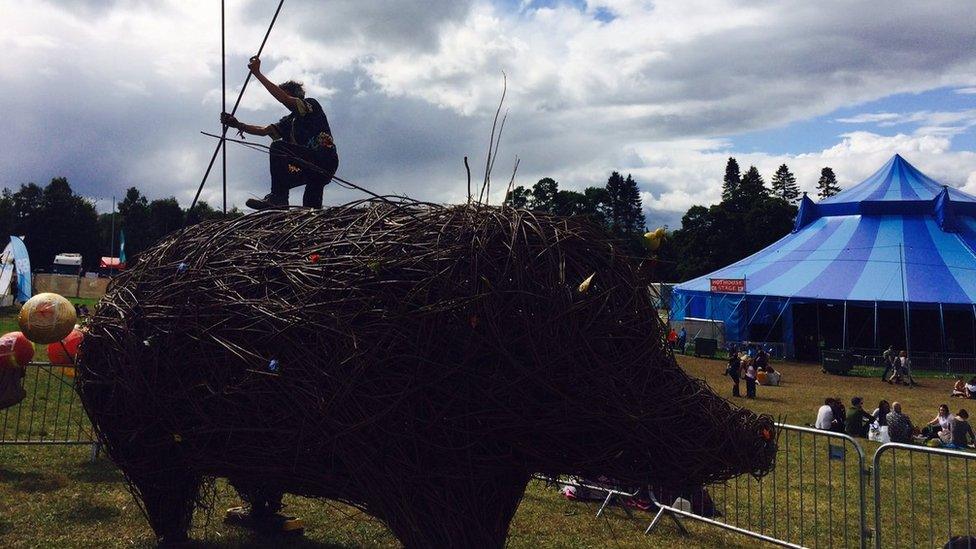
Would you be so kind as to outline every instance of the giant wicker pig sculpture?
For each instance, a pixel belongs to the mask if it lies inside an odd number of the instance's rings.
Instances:
[[[633,259],[600,229],[586,220],[476,205],[444,207],[407,201],[373,200],[325,210],[281,209],[264,211],[233,220],[204,223],[174,234],[142,254],[134,266],[115,280],[90,323],[80,356],[77,388],[100,437],[142,503],[152,529],[165,540],[185,538],[204,478],[227,477],[248,501],[279,492],[348,502],[383,520],[406,547],[501,547],[530,475],[536,472],[610,477],[631,485],[696,486],[746,473],[760,475],[770,470],[776,449],[771,420],[730,405],[679,369],[663,341],[661,325]]]

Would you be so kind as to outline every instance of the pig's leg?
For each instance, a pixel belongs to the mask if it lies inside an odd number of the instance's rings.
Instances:
[[[128,479],[140,496],[149,522],[161,545],[184,542],[187,538],[188,532],[191,525],[194,507],[199,493],[200,478],[183,469],[157,470],[149,473],[128,474]]]
[[[504,548],[509,525],[518,507],[529,479],[528,475],[514,472],[497,476],[465,479],[462,475],[446,479],[430,479],[426,485],[398,485],[394,483],[385,483],[385,494],[379,494],[385,501],[379,505],[370,506],[390,527],[406,549],[438,547],[445,548]],[[406,488],[406,493],[397,493]]]
[[[279,512],[282,508],[282,492],[269,489],[263,485],[236,478],[230,478],[230,482],[241,498],[248,506],[252,515],[259,516],[269,516]]]

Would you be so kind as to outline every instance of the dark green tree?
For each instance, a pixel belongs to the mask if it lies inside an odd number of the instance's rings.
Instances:
[[[565,216],[584,215],[588,208],[586,197],[584,194],[574,191],[561,190],[557,192],[554,202],[552,214]]]
[[[35,184],[22,185],[18,191],[13,193],[6,189],[0,199],[0,213],[4,218],[0,223],[7,231],[7,235],[23,236],[28,247],[33,269],[49,269],[58,253],[80,253],[83,257],[84,267],[90,269],[97,266],[100,251],[97,215],[93,204],[88,200],[75,194],[65,178],[55,178],[43,189]]]
[[[523,186],[518,186],[509,191],[504,201],[506,205],[518,209],[523,209],[528,208],[532,196],[531,191]]]
[[[629,174],[625,179],[618,172],[614,171],[609,178],[606,186],[608,209],[608,225],[611,231],[619,236],[626,237],[640,236],[646,229],[639,189],[635,180]]]
[[[817,186],[818,196],[821,200],[835,195],[840,192],[841,188],[839,186],[835,175],[833,171],[830,167],[823,167]]]
[[[547,177],[538,181],[533,187],[531,191],[531,199],[529,203],[530,207],[534,210],[552,213],[555,209],[555,203],[558,192],[558,183],[552,178]]]
[[[725,173],[723,180],[722,197],[722,201],[737,201],[740,181],[740,169],[738,164],[734,157],[730,157],[727,162]]]
[[[598,224],[605,227],[609,227],[610,205],[609,195],[606,188],[596,187],[588,187],[584,190],[585,202],[585,210],[581,213],[590,217]]]
[[[742,177],[739,186],[739,200],[745,202],[746,207],[769,196],[769,191],[765,185],[763,178],[755,166],[751,166]]]
[[[184,213],[174,197],[169,198],[154,200],[148,204],[147,210],[149,226],[150,239],[154,242],[173,231],[182,227],[184,219]]]
[[[781,164],[771,180],[772,194],[790,203],[796,203],[800,197],[800,191],[795,177],[786,164]]]
[[[124,231],[126,243],[126,255],[129,262],[150,245],[155,242],[150,224],[148,201],[137,188],[131,187],[126,190],[126,195],[118,205],[119,214],[117,220],[119,224],[117,230]]]
[[[797,210],[795,206],[779,198],[770,195],[757,170],[752,166],[741,178],[732,195],[718,204],[709,207],[697,206],[690,208],[682,219],[682,227],[672,233],[669,252],[673,258],[673,280],[682,281],[703,275],[739,260],[769,245],[791,231]]]

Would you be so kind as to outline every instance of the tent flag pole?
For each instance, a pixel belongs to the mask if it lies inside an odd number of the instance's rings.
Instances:
[[[876,300],[874,303],[874,319],[873,342],[873,346],[875,349],[879,349],[878,317],[878,303]]]
[[[943,304],[939,302],[939,317],[940,323],[941,345],[943,354],[947,353],[946,344],[945,330],[944,313]]]
[[[114,233],[115,227],[115,210],[116,212],[115,196],[113,196],[112,199],[111,225],[110,246],[110,250],[109,257],[116,257],[115,252],[115,237]]]
[[[842,350],[846,350],[847,344],[848,318],[848,304],[846,299],[843,304],[843,315],[842,342]]]
[[[816,307],[817,333],[817,340],[816,344],[818,350],[821,354],[822,359],[823,344],[822,346],[821,331],[820,306],[820,301],[815,302]]]
[[[972,322],[973,348],[973,352],[976,353],[976,302],[971,305],[973,315],[972,316],[973,321]]]
[[[899,242],[900,267],[902,286],[903,308],[903,312],[905,331],[905,353],[910,355],[910,313],[907,298],[907,291],[905,277],[905,268],[904,245]]]

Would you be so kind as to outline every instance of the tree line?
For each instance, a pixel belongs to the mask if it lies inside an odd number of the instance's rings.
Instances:
[[[117,213],[98,213],[92,200],[75,193],[65,178],[59,176],[43,187],[33,183],[23,184],[15,192],[5,188],[0,194],[0,234],[24,236],[34,269],[49,269],[57,253],[71,252],[83,254],[84,270],[96,270],[101,256],[118,256],[121,236],[124,232],[126,257],[130,259],[169,233],[183,226],[204,220],[243,215],[235,208],[225,215],[201,201],[190,213],[172,197],[150,200],[134,187],[130,187],[118,204]],[[795,177],[785,164],[777,168],[768,187],[758,170],[752,165],[743,175],[735,158],[728,158],[720,203],[709,206],[694,205],[682,217],[680,228],[670,232],[659,251],[655,280],[681,281],[700,276],[752,254],[791,231],[801,195]],[[561,215],[586,216],[626,242],[634,254],[641,254],[641,236],[647,230],[638,183],[631,175],[624,176],[614,170],[603,187],[591,187],[578,191],[560,189],[557,181],[546,176],[530,188],[519,186],[511,190],[505,198],[506,205]],[[817,185],[818,197],[822,199],[840,192],[833,169],[824,167]]]
[[[773,173],[769,186],[754,165],[743,174],[736,159],[731,157],[727,160],[720,203],[709,206],[694,205],[682,217],[680,228],[669,232],[657,254],[653,278],[662,281],[683,281],[706,274],[750,255],[780,239],[792,230],[802,195],[795,176],[785,163]],[[632,253],[641,254],[641,235],[646,229],[638,185],[631,175],[624,177],[613,171],[604,187],[588,187],[582,191],[560,190],[556,181],[548,177],[540,180],[530,188],[519,186],[508,193],[504,202],[511,206],[562,215],[579,215],[588,217],[631,245]],[[836,194],[840,189],[832,168],[824,167],[817,185],[818,197],[822,199]]]
[[[34,269],[50,270],[57,253],[82,253],[84,270],[96,270],[102,256],[114,257],[119,253],[120,237],[124,231],[126,256],[130,259],[168,233],[181,227],[189,213],[179,205],[174,197],[149,201],[136,187],[129,188],[118,206],[118,214],[98,213],[92,200],[75,193],[66,178],[58,177],[43,187],[33,183],[23,184],[15,192],[5,188],[0,194],[0,230],[4,236],[15,235],[24,237]],[[187,221],[193,223],[206,219],[218,219],[225,215],[203,202],[199,202]],[[228,216],[242,215],[237,209],[227,212]]]
[[[794,175],[786,164],[779,165],[768,187],[755,165],[742,174],[736,158],[730,157],[727,161],[723,180],[721,202],[707,207],[699,205],[693,206],[682,217],[680,228],[670,233],[659,253],[660,263],[656,278],[666,281],[683,281],[698,277],[731,264],[763,249],[792,231],[802,195]],[[825,199],[841,191],[832,168],[824,167],[817,185],[818,199]]]
[[[542,179],[530,188],[519,186],[512,189],[505,198],[505,204],[517,208],[524,208],[559,215],[571,215],[588,217],[628,243],[638,253],[641,245],[641,237],[646,230],[646,226],[638,184],[630,174],[624,177],[618,172],[613,171],[604,187],[589,187],[581,192],[569,190],[560,190],[557,181],[548,177]]]

